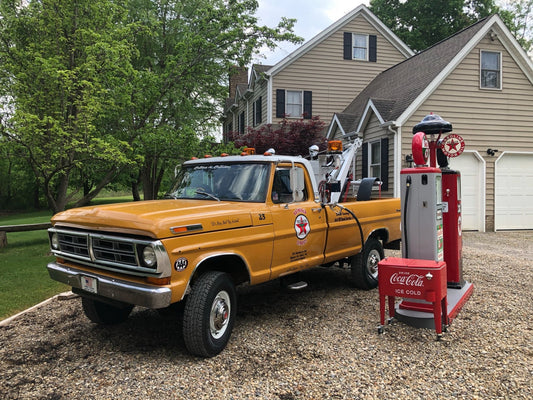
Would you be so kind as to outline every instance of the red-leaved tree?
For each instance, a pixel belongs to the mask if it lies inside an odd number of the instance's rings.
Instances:
[[[228,141],[232,141],[238,147],[252,147],[256,149],[256,154],[262,154],[269,149],[273,147],[277,154],[290,155],[296,156],[300,155],[306,157],[309,153],[309,146],[316,145],[323,151],[326,147],[326,139],[324,135],[325,122],[317,116],[310,119],[283,119],[280,124],[266,124],[256,129],[248,127],[247,131],[244,135],[237,132],[229,132],[227,136]]]

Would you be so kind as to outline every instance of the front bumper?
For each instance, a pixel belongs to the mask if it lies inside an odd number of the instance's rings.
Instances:
[[[97,279],[97,291],[96,295],[105,298],[126,303],[154,309],[168,307],[171,303],[171,289],[164,287],[160,287],[136,283],[109,277],[92,272],[87,272],[53,262],[47,265],[47,267],[50,277],[55,280],[66,284],[74,288],[82,290],[82,276]],[[88,295],[94,296],[94,294],[87,291]]]

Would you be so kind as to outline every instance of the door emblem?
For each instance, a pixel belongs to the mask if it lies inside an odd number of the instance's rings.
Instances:
[[[296,217],[294,227],[295,227],[296,235],[298,239],[303,239],[307,237],[307,236],[310,232],[310,225],[308,220],[306,216],[302,214],[300,214]]]

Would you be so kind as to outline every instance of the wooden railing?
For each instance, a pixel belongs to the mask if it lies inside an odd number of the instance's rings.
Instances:
[[[20,232],[27,231],[42,230],[47,229],[51,227],[51,223],[38,223],[36,224],[32,224],[10,225],[0,226],[0,248],[7,246],[7,232]]]

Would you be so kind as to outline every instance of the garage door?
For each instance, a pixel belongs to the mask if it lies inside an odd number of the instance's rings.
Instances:
[[[516,229],[533,229],[533,153],[510,153],[504,152],[495,163],[495,230]]]
[[[458,157],[450,159],[450,168],[456,170],[460,171],[461,175],[462,203],[462,230],[485,231],[485,193],[484,189],[485,185],[485,163],[482,157],[476,152],[465,152]]]

